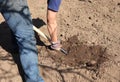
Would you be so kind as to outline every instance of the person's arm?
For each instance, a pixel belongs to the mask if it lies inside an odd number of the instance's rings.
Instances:
[[[57,33],[58,35],[57,22],[57,15],[61,1],[62,0],[48,0],[48,4],[47,17],[47,26],[51,39],[51,48],[57,50],[59,50],[61,47],[60,40],[59,42],[58,37]]]
[[[51,42],[57,42],[58,41],[57,32],[57,22],[56,18],[57,12],[55,12],[51,10],[48,9],[47,12],[47,27],[51,38]]]

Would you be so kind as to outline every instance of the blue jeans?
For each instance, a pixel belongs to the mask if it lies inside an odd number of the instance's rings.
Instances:
[[[36,40],[34,35],[34,31],[33,30],[31,17],[27,3],[27,1],[25,0],[0,0],[0,11],[8,24],[10,28],[13,32],[17,41],[18,47],[19,45],[20,59],[21,63],[24,71],[25,73],[26,82],[44,82],[40,75],[39,74],[38,62],[38,58],[36,44]]]

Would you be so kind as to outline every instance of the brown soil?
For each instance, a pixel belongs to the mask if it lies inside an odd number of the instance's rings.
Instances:
[[[98,45],[97,46],[93,45],[94,46],[88,46],[83,43],[80,43],[77,37],[78,36],[74,36],[70,38],[66,41],[61,43],[64,43],[62,44],[65,51],[69,52],[68,53],[67,55],[59,51],[50,52],[52,51],[48,49],[44,51],[48,51],[48,57],[52,58],[54,62],[59,63],[59,65],[67,65],[73,67],[80,67],[84,68],[82,67],[87,68],[93,70],[98,70],[101,64],[105,62],[108,58],[106,57],[108,56],[106,50],[106,48],[104,48]],[[57,53],[54,53],[55,52]]]
[[[118,0],[63,0],[61,5],[60,10],[58,13],[58,26],[59,32],[58,36],[63,46],[62,48],[66,50],[69,53],[66,55],[59,51],[55,51],[51,50],[47,47],[44,45],[49,45],[48,41],[47,41],[40,36],[36,34],[38,53],[39,51],[39,66],[41,73],[42,77],[44,78],[45,82],[120,82],[120,48],[120,1]],[[23,75],[23,71],[21,67],[19,59],[19,55],[13,52],[18,50],[14,47],[13,36],[10,30],[4,20],[2,16],[0,16],[0,82],[22,82],[22,78],[20,77]],[[45,0],[28,0],[28,2],[33,20],[33,24],[37,27],[43,32],[47,35],[49,35],[46,26],[46,17],[47,1]]]

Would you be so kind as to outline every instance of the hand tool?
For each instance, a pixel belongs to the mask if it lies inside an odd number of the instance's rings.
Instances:
[[[33,27],[34,31],[35,31],[44,38],[50,42],[50,38],[47,36],[41,31],[36,27],[33,25]],[[69,53],[62,48],[60,48],[60,51],[66,55]]]

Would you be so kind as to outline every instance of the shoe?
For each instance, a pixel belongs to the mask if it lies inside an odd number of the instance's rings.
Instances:
[[[60,50],[62,46],[60,42],[61,41],[56,41],[58,42],[51,42],[50,48],[53,50]]]

